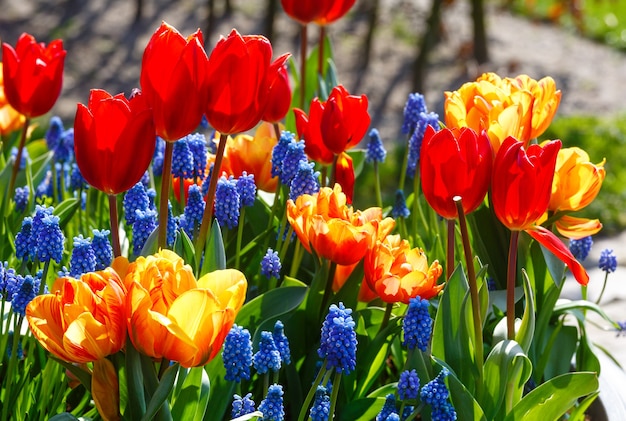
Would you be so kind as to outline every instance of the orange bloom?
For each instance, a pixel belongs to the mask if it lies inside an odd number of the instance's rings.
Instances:
[[[577,147],[563,148],[558,153],[552,187],[552,192],[548,209],[552,211],[576,211],[585,207],[594,200],[598,193],[606,174],[604,167],[605,160],[597,164],[591,163],[588,154],[583,150]]]
[[[3,75],[3,65],[0,61],[0,135],[5,136],[19,129],[24,125],[25,117],[13,108],[9,103],[4,92]]]
[[[233,324],[237,313],[243,304],[247,287],[247,282],[243,274],[236,270],[222,270],[209,273],[196,281],[190,266],[186,265],[182,259],[172,251],[163,250],[153,256],[141,257],[129,265],[125,280],[128,290],[126,309],[129,336],[133,344],[140,352],[155,358],[166,358],[173,361],[177,361],[184,367],[202,366],[215,357],[221,348],[224,338]]]
[[[590,220],[592,219],[574,217],[569,215],[564,215],[556,221],[555,226],[559,233],[563,236],[570,239],[578,239],[597,234],[602,228],[601,222],[597,219]]]
[[[249,135],[242,134],[235,137],[234,139],[229,137],[226,145],[222,167],[222,171],[237,178],[241,176],[245,170],[249,174],[254,174],[254,180],[258,189],[268,192],[275,192],[278,184],[278,177],[273,177],[271,173],[271,157],[273,148],[278,142],[273,128],[270,123],[263,123],[257,128],[253,137]]]
[[[68,362],[83,363],[95,361],[117,352],[122,348],[125,342],[126,330],[124,310],[124,301],[125,289],[119,276],[113,269],[108,268],[102,271],[84,274],[79,280],[68,277],[57,279],[53,288],[54,293],[35,297],[26,307],[26,316],[31,330],[43,347],[57,357]]]
[[[442,268],[438,261],[434,261],[429,268],[426,254],[419,248],[411,248],[408,241],[401,239],[399,235],[389,235],[383,240],[378,240],[365,257],[365,279],[370,288],[376,292],[384,302],[390,303],[401,302],[408,304],[410,299],[418,295],[424,299],[429,299],[437,295],[443,288],[445,284],[437,284],[438,279],[442,273]]]
[[[530,140],[542,134],[551,122],[560,102],[561,92],[557,91],[554,80],[550,76],[537,81],[525,75],[503,79],[493,73],[485,73],[474,82],[469,82],[461,86],[459,90],[445,93],[444,109],[446,125],[450,128],[470,127],[479,133],[486,131],[490,139],[495,154],[506,137],[512,136],[521,141],[527,146]]]
[[[287,204],[287,217],[295,232],[305,248],[310,252],[314,250],[319,255],[339,265],[350,265],[356,263],[364,257],[371,242],[372,236],[376,234],[377,226],[382,220],[382,212],[380,208],[370,208],[363,211],[353,211],[347,204],[347,199],[339,184],[335,184],[334,188],[324,187],[318,193],[311,195],[306,194],[299,197],[295,201],[289,200]]]

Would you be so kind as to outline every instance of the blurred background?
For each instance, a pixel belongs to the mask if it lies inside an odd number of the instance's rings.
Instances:
[[[486,71],[493,71],[504,77],[525,73],[536,79],[552,75],[563,94],[556,120],[543,138],[561,138],[565,146],[580,146],[587,150],[594,164],[606,157],[607,176],[599,197],[589,208],[588,213],[600,218],[604,224],[603,235],[614,235],[626,229],[626,153],[614,153],[626,147],[626,1],[616,0],[358,0],[348,15],[328,27],[339,81],[353,94],[365,93],[369,97],[372,126],[378,128],[388,148],[397,145],[397,154],[402,154],[406,140],[400,133],[403,107],[410,91],[425,94],[428,108],[443,117],[444,91],[457,89]],[[187,36],[199,28],[203,31],[208,54],[220,35],[227,35],[233,27],[243,34],[264,34],[271,39],[275,56],[291,51],[296,61],[299,56],[299,25],[285,15],[278,0],[0,0],[0,40],[14,45],[21,32],[30,32],[41,42],[62,38],[67,52],[63,92],[52,113],[60,116],[68,127],[72,122],[77,102],[86,102],[90,89],[101,88],[113,93],[124,92],[127,96],[139,83],[141,55],[149,39],[163,19]],[[318,27],[310,24],[309,37],[312,46],[318,42]],[[50,116],[44,116],[41,120],[45,125]]]

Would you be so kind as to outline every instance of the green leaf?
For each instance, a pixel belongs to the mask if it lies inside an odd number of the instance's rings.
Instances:
[[[176,253],[187,263],[192,267],[195,267],[195,252],[194,245],[192,241],[189,237],[184,229],[179,228],[177,233],[175,242],[173,248]]]
[[[301,286],[286,286],[271,290],[255,298],[244,305],[239,312],[236,319],[236,323],[247,328],[253,333],[263,322],[277,318],[282,315],[290,312],[297,308],[302,302],[306,296],[308,289],[303,283]]]
[[[385,402],[385,397],[369,397],[367,398],[363,398],[350,401],[342,410],[340,414],[340,421],[367,421],[374,420],[376,416],[381,410]]]
[[[127,389],[129,400],[127,407],[130,413],[129,418],[134,420],[139,419],[144,415],[146,408],[143,381],[143,374],[141,366],[141,357],[137,350],[135,349],[130,340],[127,339],[126,346],[125,362]]]
[[[505,400],[511,403],[511,407],[521,399],[524,385],[532,373],[532,365],[521,346],[517,342],[510,340],[504,340],[496,344],[486,359],[484,367],[484,392],[478,399],[488,419],[501,419],[505,411],[503,404]]]
[[[83,370],[79,367],[75,365],[59,359],[51,355],[50,358],[57,362],[64,367],[75,376],[88,391],[92,390],[91,389],[91,374]]]
[[[559,419],[570,409],[575,406],[579,398],[595,393],[599,387],[597,375],[591,372],[578,372],[576,373],[568,373],[554,378],[542,384],[529,393],[519,402],[514,407],[512,411],[506,416],[505,421],[524,420],[532,420],[555,421]]]
[[[68,198],[55,207],[53,214],[59,217],[59,226],[63,229],[80,206],[80,200],[76,198]]]
[[[146,412],[141,419],[143,421],[147,421],[152,420],[162,407],[169,409],[169,406],[165,403],[174,386],[174,382],[180,365],[177,362],[166,369],[157,386],[150,400],[146,409]]]
[[[568,421],[584,421],[588,420],[588,416],[587,416],[586,412],[599,395],[599,391],[590,394],[581,401],[568,415]]]
[[[434,323],[432,343],[432,355],[446,362],[449,367],[454,371],[464,385],[474,384],[474,378],[477,371],[474,362],[474,356],[470,346],[471,329],[470,325],[472,320],[471,309],[467,301],[469,289],[465,275],[461,265],[458,265],[447,283],[440,300]]]
[[[214,220],[211,227],[211,231],[206,245],[201,274],[205,274],[217,270],[221,270],[226,268],[226,257],[222,234],[217,220]],[[195,257],[199,259],[199,256]]]
[[[172,410],[172,416],[174,420],[188,420],[199,421],[203,419],[208,405],[210,390],[210,380],[203,366],[189,369],[180,369],[181,372],[186,371],[187,374],[182,382],[182,386],[179,392],[175,395]]]
[[[450,397],[457,414],[462,414],[462,419],[470,421],[488,421],[481,407],[472,395],[452,372],[447,378],[448,386],[450,393]]]
[[[142,249],[140,253],[141,256],[148,256],[156,253],[158,249],[158,239],[159,227],[157,226],[151,233],[146,240]]]
[[[522,270],[522,276],[525,299],[525,305],[524,312],[521,323],[517,331],[515,339],[520,345],[526,354],[528,354],[533,338],[535,327],[535,308],[533,292],[531,288],[530,281],[525,270]]]
[[[231,420],[232,421],[246,421],[254,419],[258,419],[263,417],[263,413],[259,411],[254,411],[254,412],[244,415],[241,416]]]

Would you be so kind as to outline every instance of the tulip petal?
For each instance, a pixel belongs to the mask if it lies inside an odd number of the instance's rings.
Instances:
[[[571,239],[578,239],[597,234],[602,228],[601,222],[597,219],[592,220],[584,218],[580,218],[567,215],[564,215],[556,221],[555,225],[560,234],[565,237]]]
[[[579,263],[569,250],[555,234],[543,227],[539,226],[535,226],[525,230],[530,236],[550,251],[557,257],[566,264],[579,284],[586,286],[589,280],[589,277],[585,269],[580,262]]]
[[[112,362],[105,358],[94,361],[91,386],[91,394],[99,414],[106,421],[116,421],[121,419],[119,412],[119,384],[116,370]]]

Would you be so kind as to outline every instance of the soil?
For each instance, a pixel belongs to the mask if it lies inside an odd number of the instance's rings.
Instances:
[[[440,40],[430,55],[424,90],[428,107],[442,115],[443,91],[457,89],[462,83],[472,80],[484,71],[496,71],[502,76],[514,76],[525,73],[537,79],[547,75],[552,76],[563,93],[559,114],[584,114],[607,115],[626,111],[626,85],[622,79],[626,72],[626,55],[547,23],[533,22],[492,5],[487,8],[487,25],[490,62],[478,67],[471,59],[472,40],[469,2],[456,0],[444,7]],[[29,32],[42,42],[63,38],[67,52],[63,93],[52,111],[69,124],[73,118],[77,102],[86,102],[90,88],[101,88],[113,93],[123,92],[127,94],[138,85],[141,55],[151,35],[163,19],[187,35],[200,28],[207,34],[207,1],[191,0],[145,0],[141,20],[134,22],[136,1],[95,0],[87,2],[72,0],[49,2],[30,0],[0,0],[0,40],[14,45],[21,32]],[[378,127],[385,142],[401,138],[399,132],[404,104],[412,88],[411,69],[429,10],[429,0],[382,0],[374,35],[369,65],[363,66],[363,41],[368,28],[366,12],[372,0],[359,0],[346,18],[329,26],[328,31],[332,41],[339,80],[354,94],[368,94],[373,127]],[[224,13],[224,0],[215,0],[216,18],[210,37],[204,37],[208,52],[220,33],[226,35],[234,26],[243,34],[261,33],[267,1],[232,0],[233,13]],[[289,51],[298,57],[300,27],[279,10],[277,14],[273,42],[275,56]],[[317,42],[317,28],[312,25],[309,31],[311,46]]]

